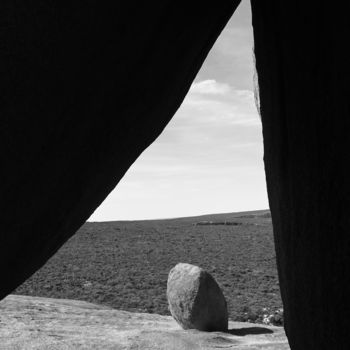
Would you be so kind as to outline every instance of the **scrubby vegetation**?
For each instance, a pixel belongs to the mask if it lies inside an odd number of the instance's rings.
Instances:
[[[278,324],[283,324],[283,312],[278,310],[282,307],[277,276],[270,214],[263,212],[210,215],[199,217],[165,220],[118,222],[87,223],[50,259],[46,265],[17,289],[14,293],[37,296],[77,299],[108,305],[123,310],[164,314],[169,315],[166,297],[166,287],[168,272],[177,262],[185,262],[198,265],[211,272],[221,287],[227,300],[231,320]],[[203,221],[240,223],[236,225],[195,225]],[[279,314],[277,323],[269,316]]]

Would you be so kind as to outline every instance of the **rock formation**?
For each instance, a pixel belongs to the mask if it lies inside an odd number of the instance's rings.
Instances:
[[[254,44],[260,96],[260,107],[263,126],[265,171],[273,226],[281,292],[284,308],[285,328],[292,349],[350,349],[349,318],[340,316],[350,310],[350,214],[350,169],[349,165],[350,133],[350,111],[349,104],[350,82],[350,53],[346,44],[350,31],[350,3],[346,2],[335,6],[325,1],[268,1],[252,0]]]
[[[11,295],[0,302],[1,323],[0,328],[0,350],[45,349],[65,350],[69,349],[80,350],[136,350],[216,350],[220,348],[239,350],[261,350],[265,349],[278,350],[290,350],[282,327],[263,326],[254,324],[237,322],[230,322],[230,331],[225,333],[217,332],[202,332],[194,330],[183,331],[171,316],[164,316],[153,314],[128,312],[112,309],[108,307],[75,300],[69,300]]]
[[[228,314],[226,300],[220,288],[212,276],[204,270],[196,266],[189,264],[179,263],[170,271],[167,284],[167,295],[170,311],[175,320],[185,329],[195,329],[205,331],[226,331],[228,326]]]
[[[0,5],[0,155],[1,165],[0,188],[0,220],[1,224],[0,259],[0,298],[4,297],[46,262],[57,250],[84,222],[110,192],[141,153],[162,131],[181,103],[208,52],[240,1],[226,0],[213,3],[189,1],[114,2],[104,3],[94,0],[82,2],[3,0]],[[348,99],[350,91],[350,56],[347,45],[350,28],[350,2],[303,1],[252,0],[254,43],[265,151],[264,157],[268,192],[275,237],[277,259],[282,297],[284,305],[286,332],[293,350],[350,349],[349,319],[343,316],[350,308],[350,171],[349,167],[350,131],[350,111]]]
[[[29,3],[24,0],[15,3],[5,0],[0,4],[0,154],[1,164],[0,187],[0,220],[1,224],[0,259],[0,298],[4,297],[44,264],[77,229],[83,224],[117,184],[134,161],[159,135],[180,105],[208,52],[238,4],[238,0],[224,0],[216,7],[209,3],[174,2],[167,0],[147,2],[101,3],[95,0],[85,2],[37,1]]]

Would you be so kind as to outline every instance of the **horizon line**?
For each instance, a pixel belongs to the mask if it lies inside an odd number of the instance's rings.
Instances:
[[[105,220],[97,220],[91,221],[87,220],[86,223],[96,223],[117,222],[125,222],[146,221],[156,221],[167,220],[186,219],[200,217],[214,215],[219,215],[238,214],[249,213],[263,211],[270,211],[270,208],[263,208],[265,209],[246,210],[234,212],[222,212],[212,213],[193,215],[186,216],[170,217],[158,218],[136,219],[127,219]]]

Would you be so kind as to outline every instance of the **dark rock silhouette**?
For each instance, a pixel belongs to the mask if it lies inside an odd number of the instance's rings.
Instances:
[[[157,1],[136,4],[128,2],[105,4],[95,1],[63,3],[55,0],[30,2],[3,0],[0,6],[0,115],[1,169],[0,188],[1,250],[0,259],[1,275],[0,298],[4,297],[40,267],[77,230],[109,193],[140,154],[160,133],[181,103],[206,55],[240,1],[224,1],[213,3]],[[285,327],[292,349],[350,349],[348,312],[350,308],[350,172],[349,168],[350,128],[349,101],[350,79],[348,41],[350,3],[342,2],[332,6],[329,2],[315,0],[303,1],[252,0],[255,51],[264,139],[266,178],[275,237],[280,284],[285,314]]]
[[[285,328],[292,349],[349,349],[350,345],[348,333],[350,322],[347,317],[342,317],[350,308],[350,214],[350,172],[349,161],[350,137],[350,113],[348,96],[350,91],[349,51],[346,46],[350,29],[349,13],[350,3],[334,7],[324,1],[289,1],[285,2],[252,0],[252,5],[256,63],[260,93],[260,107],[263,126],[265,171],[274,232],[281,293],[284,306]]]
[[[55,0],[48,2],[39,0],[31,3],[21,0],[15,4],[6,0],[0,4],[0,101],[1,126],[0,131],[1,152],[0,211],[2,228],[0,262],[2,281],[0,288],[0,299],[7,295],[46,262],[57,250],[88,218],[120,180],[130,166],[146,147],[150,145],[161,132],[180,105],[208,52],[240,1],[224,1],[216,9],[210,4],[164,1],[148,3],[102,4],[96,0],[66,4]]]
[[[195,329],[205,331],[227,331],[228,327],[228,317],[227,304],[224,296],[220,288],[214,278],[206,271],[197,266],[184,263],[178,263],[169,273],[167,287],[167,295],[170,311],[175,320],[181,325],[183,329]]]

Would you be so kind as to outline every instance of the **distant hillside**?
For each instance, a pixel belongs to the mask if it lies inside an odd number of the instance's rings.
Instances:
[[[59,298],[78,299],[102,304],[129,311],[142,311],[167,315],[166,284],[169,270],[178,262],[186,262],[198,265],[212,273],[222,288],[227,299],[231,320],[242,321],[262,321],[263,308],[277,309],[282,307],[277,276],[271,220],[268,210],[249,212],[218,214],[162,220],[99,222],[86,223],[59,251],[46,265],[16,290],[16,294]],[[216,223],[229,222],[240,223],[236,225],[197,225],[204,221]]]
[[[201,221],[205,220],[212,221],[232,220],[237,218],[256,217],[270,217],[270,210],[266,209],[262,210],[251,211],[237,212],[229,213],[207,214],[197,216],[193,216],[173,218],[156,219],[138,220],[128,220],[108,221],[104,221],[104,223],[109,222],[121,222],[119,223],[128,222],[147,222],[170,221],[177,221],[186,222]],[[91,221],[91,223],[99,223],[97,222]]]
[[[233,213],[208,214],[199,216],[188,217],[175,219],[175,220],[188,221],[233,221],[236,219],[244,219],[249,218],[254,219],[254,218],[258,219],[263,218],[268,218],[272,217],[269,215],[271,215],[269,210],[259,210],[255,211],[249,211]]]

